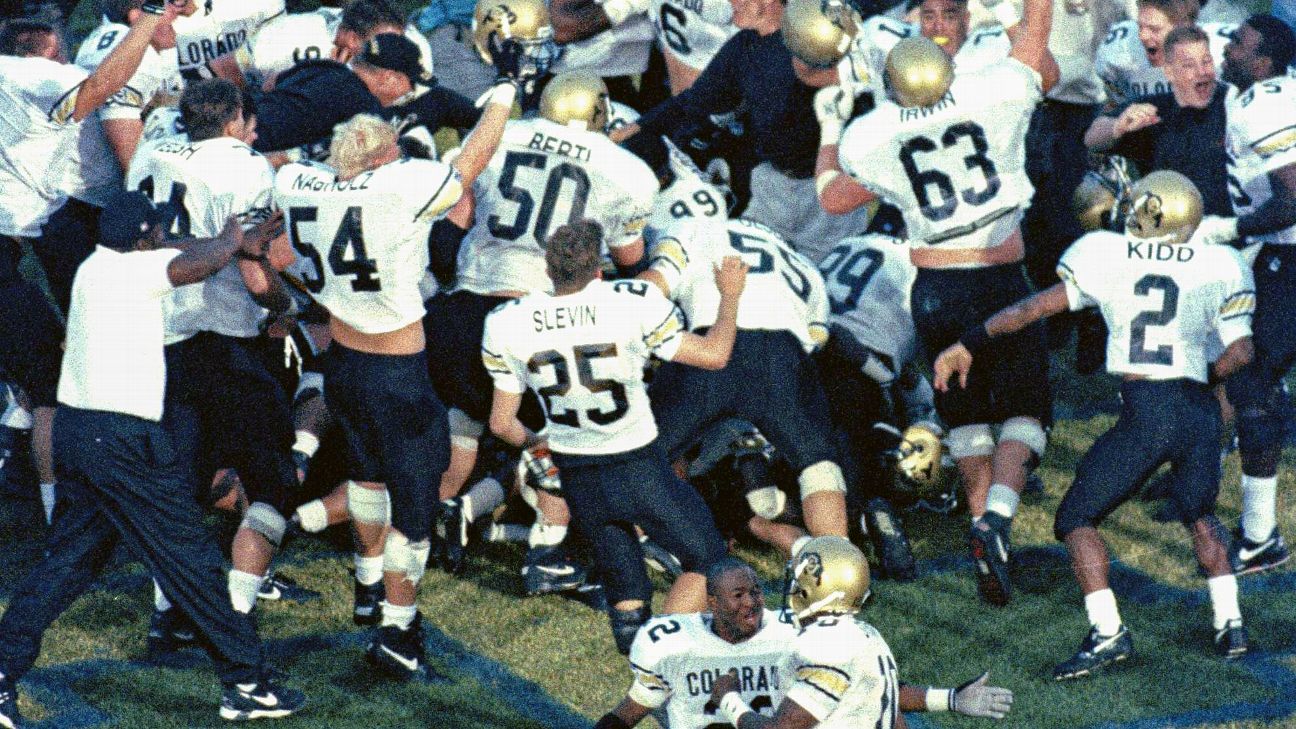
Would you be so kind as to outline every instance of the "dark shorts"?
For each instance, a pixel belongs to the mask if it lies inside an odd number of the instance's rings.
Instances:
[[[553,453],[560,472],[565,496],[577,529],[592,543],[610,604],[631,599],[651,599],[652,590],[634,528],[637,524],[651,538],[679,558],[685,571],[703,572],[727,553],[726,545],[716,527],[710,511],[697,491],[676,477],[661,447],[655,442],[639,449],[615,455],[583,456]]]
[[[57,405],[56,394],[63,352],[64,327],[48,300],[38,287],[30,283],[19,280],[6,285],[0,285],[0,370],[24,391],[34,407],[53,407]]]
[[[1017,333],[994,339],[983,354],[978,355],[971,369],[967,388],[952,387],[947,393],[937,393],[938,414],[950,428],[976,424],[997,424],[1013,417],[1036,417],[1045,427],[1052,424],[1052,403],[1048,372],[1046,330],[1043,322],[1038,322]],[[985,321],[999,310],[1032,294],[1020,263],[973,269],[919,269],[911,294],[912,309],[917,332],[923,345],[929,367],[939,353],[958,340],[967,329]]]
[[[1136,494],[1150,475],[1165,463],[1171,464],[1174,488],[1171,494],[1185,525],[1214,513],[1219,483],[1219,439],[1221,419],[1218,401],[1206,385],[1183,379],[1164,381],[1126,381],[1121,386],[1121,413],[1115,425],[1096,440],[1079,464],[1073,484],[1061,502],[1055,518],[1055,535],[1060,540],[1077,528],[1098,526],[1113,510]]]
[[[370,354],[351,350],[335,342],[328,351],[324,395],[332,418],[343,435],[347,454],[347,477],[352,480],[386,484],[391,499],[393,527],[412,541],[421,541],[430,535],[432,508],[441,475],[449,464],[449,439],[447,413],[429,381],[425,354],[399,355]]]
[[[873,427],[879,420],[894,425],[898,424],[888,396],[879,384],[861,371],[861,361],[845,338],[852,336],[847,332],[834,330],[833,339],[814,357],[820,371],[834,429],[846,447],[838,449],[841,454],[840,464],[847,483],[855,487],[851,493],[866,496],[889,495],[894,484],[894,474],[886,464],[885,450],[895,445],[894,438]]]
[[[724,369],[714,371],[668,362],[658,370],[649,392],[659,431],[658,442],[671,460],[681,457],[708,426],[724,418],[736,417],[751,421],[798,471],[821,461],[834,461],[836,457],[826,399],[817,368],[794,335],[787,331],[739,330],[730,361]]]
[[[1281,391],[1282,380],[1296,362],[1296,246],[1268,245],[1261,250],[1253,267],[1256,293],[1256,309],[1252,319],[1252,327],[1255,355],[1251,362],[1229,378],[1226,384],[1229,400],[1237,408],[1240,444],[1244,451],[1261,450],[1281,446],[1285,434],[1284,401]]]

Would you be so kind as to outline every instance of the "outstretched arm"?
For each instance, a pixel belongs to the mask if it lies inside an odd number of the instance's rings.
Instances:
[[[1069,306],[1065,284],[1060,283],[999,311],[983,324],[972,328],[961,337],[958,341],[939,354],[934,365],[934,387],[941,392],[948,392],[951,375],[958,373],[960,387],[966,387],[968,374],[975,354],[988,345],[991,338],[1019,331],[1037,321],[1067,310]]]

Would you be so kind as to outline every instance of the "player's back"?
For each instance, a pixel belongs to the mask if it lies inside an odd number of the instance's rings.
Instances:
[[[733,6],[726,0],[653,0],[649,11],[662,46],[670,50],[672,55],[688,67],[701,71],[709,64],[724,43],[739,30],[733,22]]]
[[[1236,251],[1229,247],[1149,242],[1105,231],[1087,233],[1067,250],[1057,268],[1074,303],[1076,295],[1086,304],[1098,306],[1108,327],[1107,363],[1109,371],[1159,380],[1185,378],[1206,382],[1210,362],[1220,350],[1221,327],[1236,319],[1244,319],[1248,325],[1255,298],[1251,276]]]
[[[832,323],[841,325],[862,344],[893,359],[894,372],[914,355],[915,334],[910,302],[910,291],[918,271],[909,259],[907,241],[880,233],[844,238],[820,264],[830,303]]]
[[[641,628],[631,649],[630,662],[636,677],[630,698],[655,707],[664,699],[671,729],[708,729],[722,721],[710,701],[712,684],[721,675],[736,669],[739,677],[738,692],[753,710],[764,716],[770,716],[781,701],[787,686],[781,674],[783,664],[791,650],[797,631],[788,623],[782,622],[778,612],[765,609],[761,629],[745,641],[729,644],[713,632],[711,615],[706,612],[657,616]]]
[[[457,201],[461,192],[456,171],[448,166],[431,160],[403,159],[340,181],[334,168],[318,163],[296,163],[281,168],[275,178],[274,200],[285,214],[290,240],[302,263],[298,272],[309,291],[333,315],[353,329],[368,334],[390,333],[419,320],[425,312],[419,286],[429,262],[428,239],[431,224]]]
[[[331,57],[333,42],[340,19],[340,10],[332,8],[321,8],[312,12],[286,14],[273,19],[261,26],[249,40],[235,51],[237,61],[245,72],[251,70],[265,76],[277,74],[303,61]]]
[[[848,615],[820,617],[804,629],[794,642],[794,651],[784,663],[784,682],[788,685],[787,696],[818,719],[816,729],[856,729],[860,727],[893,727],[898,712],[899,688],[895,661],[888,645],[875,628]]]
[[[199,5],[199,11],[191,16],[179,16],[173,24],[176,32],[176,50],[180,74],[187,80],[192,81],[202,77],[201,67],[215,58],[235,50],[244,44],[255,29],[271,19],[286,12],[284,0],[207,0]]]
[[[508,122],[498,151],[473,186],[476,204],[475,221],[461,248],[458,267],[459,287],[481,294],[505,291],[535,292],[552,290],[543,261],[544,242],[559,226],[583,219],[593,219],[603,227],[605,243],[613,247],[639,239],[659,184],[646,164],[599,133],[568,127],[539,118]]]
[[[971,73],[958,73],[944,98],[931,106],[906,108],[888,99],[847,127],[839,148],[840,165],[848,174],[902,211],[910,241],[916,245],[956,249],[992,247],[1002,242],[1015,228],[1034,191],[1025,171],[1024,134],[1042,93],[1039,74],[1011,57]]]
[[[1296,163],[1296,88],[1296,77],[1285,75],[1258,82],[1229,102],[1227,108],[1227,131],[1229,186],[1234,211],[1239,216],[1253,213],[1273,197],[1274,191],[1269,175],[1276,170]],[[1284,244],[1296,244],[1296,224],[1283,229],[1253,236],[1254,241]]]
[[[270,164],[264,157],[241,141],[230,137],[218,137],[197,142],[180,139],[163,139],[143,145],[138,149],[127,174],[126,188],[142,191],[157,203],[168,203],[175,207],[176,218],[171,233],[181,236],[208,237],[217,235],[224,226],[228,217],[264,214],[269,209],[273,174]]]

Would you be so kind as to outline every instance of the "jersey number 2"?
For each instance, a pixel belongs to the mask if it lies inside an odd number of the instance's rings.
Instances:
[[[1173,361],[1173,347],[1169,345],[1160,345],[1153,350],[1145,349],[1146,331],[1147,326],[1163,326],[1171,322],[1177,314],[1179,288],[1173,279],[1165,275],[1148,274],[1139,279],[1134,286],[1134,293],[1139,296],[1146,296],[1155,289],[1162,292],[1162,305],[1161,310],[1143,311],[1131,320],[1129,348],[1129,359],[1132,364],[1146,364],[1171,365]]]
[[[335,276],[352,276],[351,289],[357,292],[374,292],[382,290],[375,261],[367,257],[362,225],[362,207],[352,205],[344,214],[328,251],[328,261],[330,269]],[[291,207],[289,211],[289,237],[294,250],[311,261],[316,272],[315,276],[303,275],[303,282],[312,293],[318,293],[324,288],[323,263],[316,246],[302,237],[298,224],[318,221],[318,207]],[[351,258],[347,258],[348,252],[353,254]]]
[[[608,425],[620,419],[628,412],[629,406],[625,388],[622,384],[613,380],[593,378],[592,360],[600,358],[616,358],[618,353],[615,343],[577,345],[573,350],[579,382],[591,395],[606,392],[611,396],[613,404],[611,412],[592,408],[584,411],[584,417],[597,425]],[[537,390],[544,403],[544,408],[551,422],[574,428],[581,428],[580,411],[570,408],[560,408],[555,405],[554,398],[566,396],[572,385],[567,356],[556,350],[547,350],[533,355],[527,366],[531,373],[538,374],[543,367],[552,365],[555,382]]]

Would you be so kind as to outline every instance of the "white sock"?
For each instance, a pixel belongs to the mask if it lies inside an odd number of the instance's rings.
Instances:
[[[231,603],[235,611],[246,614],[250,613],[255,606],[258,594],[264,577],[235,569],[231,569],[228,576],[228,581]]]
[[[166,596],[159,583],[155,580],[153,581],[154,593],[154,601],[155,609],[162,612],[172,609],[172,604]]]
[[[503,488],[499,481],[492,477],[487,477],[474,484],[463,497],[463,509],[469,521],[474,521],[481,516],[489,513],[503,503],[505,496]]]
[[[1091,624],[1095,626],[1100,634],[1104,636],[1116,635],[1122,624],[1114,594],[1111,589],[1104,589],[1084,595],[1085,608]]]
[[[528,539],[528,543],[531,548],[546,546],[556,546],[564,541],[567,531],[567,527],[547,524],[537,521],[531,528]]]
[[[309,533],[318,533],[324,531],[328,526],[328,513],[322,500],[316,499],[302,505],[296,510],[296,514],[303,530]]]
[[[1245,537],[1252,542],[1262,542],[1268,538],[1276,526],[1276,499],[1277,477],[1252,477],[1244,474],[1241,479],[1242,495],[1242,530]]]
[[[382,626],[394,626],[402,630],[408,629],[413,622],[418,608],[414,605],[404,606],[394,605],[385,600],[382,603]]]
[[[302,453],[308,458],[313,457],[319,448],[320,442],[318,437],[314,434],[308,431],[298,429],[295,433],[295,440],[292,449]]]
[[[356,554],[354,558],[356,580],[362,584],[368,586],[374,585],[383,578],[383,557],[380,555],[376,557],[366,557]]]
[[[1242,619],[1238,599],[1238,583],[1235,575],[1230,574],[1206,579],[1213,610],[1213,625],[1216,630],[1222,629],[1228,621]]]
[[[45,517],[47,524],[52,524],[52,516],[56,500],[56,483],[40,483],[40,495]]]
[[[1010,520],[1014,517],[1020,501],[1020,496],[1008,486],[996,483],[991,485],[988,493],[985,510],[994,512]]]
[[[19,430],[28,430],[32,429],[34,425],[34,421],[30,412],[21,406],[15,403],[12,407],[5,411],[2,425]]]
[[[492,523],[486,533],[486,541],[500,543],[528,542],[531,528],[516,524],[510,524]]]

